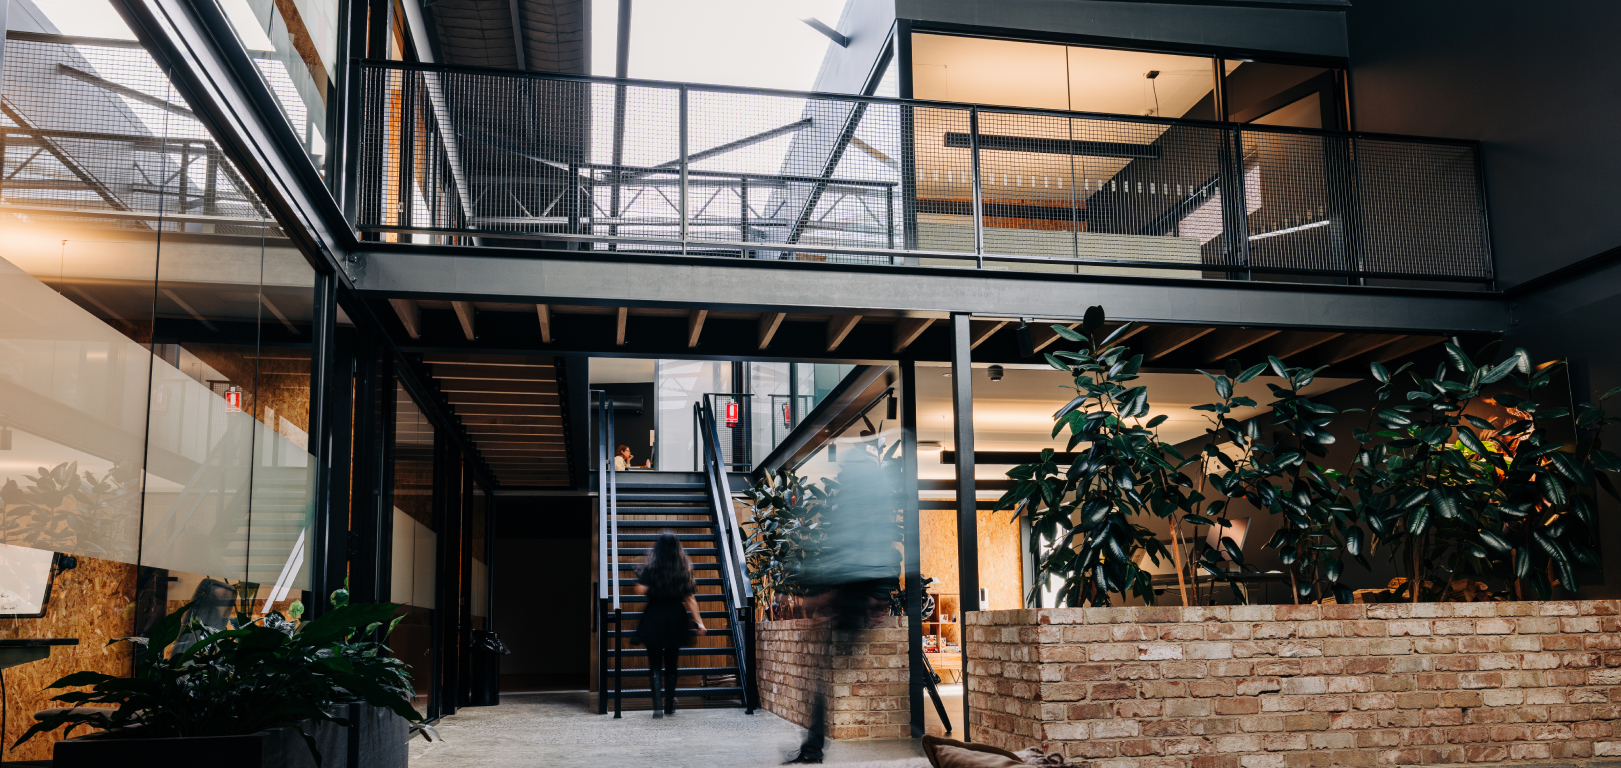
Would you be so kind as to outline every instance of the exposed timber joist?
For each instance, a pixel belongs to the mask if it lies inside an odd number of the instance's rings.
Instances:
[[[767,349],[780,326],[787,314],[783,313],[761,313],[758,324],[758,349],[763,350]]]
[[[1403,339],[1405,335],[1395,334],[1349,334],[1323,344],[1318,351],[1318,365],[1333,365],[1374,350],[1396,341]]]
[[[862,315],[834,315],[829,319],[827,327],[827,350],[831,352],[837,349],[861,319]]]
[[[452,306],[467,340],[472,341],[476,339],[475,330],[475,311],[472,302],[464,301],[453,301]]]
[[[688,316],[688,331],[687,344],[688,348],[694,348],[698,345],[705,322],[708,314],[708,310],[690,310]]]
[[[894,328],[893,347],[892,351],[897,355],[909,346],[934,322],[934,318],[903,318],[896,323]]]
[[[1367,362],[1376,362],[1385,363],[1398,358],[1444,342],[1447,337],[1437,336],[1410,336],[1391,343],[1375,350],[1369,355]]]
[[[975,349],[1000,330],[1011,322],[1006,320],[991,320],[987,321],[971,320],[970,349]]]
[[[1296,331],[1285,331],[1272,338],[1263,348],[1264,354],[1284,360],[1343,336],[1344,332]]]
[[[1174,351],[1202,338],[1216,330],[1212,327],[1176,326],[1154,328],[1146,333],[1143,343],[1144,356],[1146,361],[1155,361]]]
[[[1261,342],[1280,334],[1281,330],[1271,329],[1223,328],[1215,331],[1201,340],[1199,349],[1201,358],[1206,361],[1219,362],[1239,353]]]
[[[542,343],[550,344],[552,341],[551,314],[549,306],[545,304],[537,304],[536,306]]]
[[[628,316],[628,307],[620,307],[617,309],[615,333],[615,345],[620,346],[625,345]]]
[[[421,335],[421,318],[419,304],[415,301],[410,299],[390,298],[389,302],[411,339],[419,339]]]

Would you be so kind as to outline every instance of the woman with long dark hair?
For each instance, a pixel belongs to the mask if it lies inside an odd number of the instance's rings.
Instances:
[[[695,597],[696,587],[692,566],[677,537],[670,533],[663,533],[655,543],[650,556],[638,571],[637,592],[649,598],[634,635],[635,640],[647,647],[655,718],[674,713],[676,687],[681,647],[692,640],[694,633],[706,634]],[[659,698],[662,689],[665,704],[661,712]]]

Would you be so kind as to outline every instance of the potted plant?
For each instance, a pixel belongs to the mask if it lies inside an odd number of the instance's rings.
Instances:
[[[359,703],[390,711],[411,722],[423,720],[410,704],[410,679],[404,662],[388,656],[386,647],[372,640],[381,628],[384,638],[398,621],[394,603],[350,604],[343,594],[333,596],[336,609],[312,621],[299,622],[302,608],[297,602],[286,617],[278,611],[251,621],[239,605],[236,620],[223,630],[212,630],[191,613],[191,602],[159,623],[149,637],[114,640],[145,645],[132,678],[85,671],[69,674],[48,688],[88,688],[61,693],[52,699],[68,707],[31,726],[16,743],[65,726],[67,735],[82,724],[104,731],[56,743],[53,762],[56,767],[173,765],[227,759],[242,768],[345,767],[349,753],[342,728],[353,725],[345,716]],[[171,651],[182,637],[190,643]]]

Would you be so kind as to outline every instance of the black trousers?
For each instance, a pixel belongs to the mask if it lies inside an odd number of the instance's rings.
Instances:
[[[810,722],[800,750],[800,756],[821,758],[825,747],[828,711],[832,696],[832,673],[839,666],[834,658],[850,655],[853,643],[861,641],[875,610],[885,602],[892,591],[898,587],[898,579],[878,579],[838,585],[831,590],[832,594],[826,608],[826,641],[819,659],[806,661],[817,673],[810,703]]]
[[[648,665],[650,672],[658,671],[660,675],[659,688],[665,699],[664,709],[669,710],[674,708],[676,684],[680,657],[680,646],[660,646],[648,645]],[[655,709],[659,707],[659,701],[653,701]]]

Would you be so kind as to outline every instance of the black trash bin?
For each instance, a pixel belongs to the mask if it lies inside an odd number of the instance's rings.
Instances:
[[[474,630],[471,648],[471,706],[493,706],[499,704],[500,672],[501,656],[510,652],[493,631],[483,630]]]

